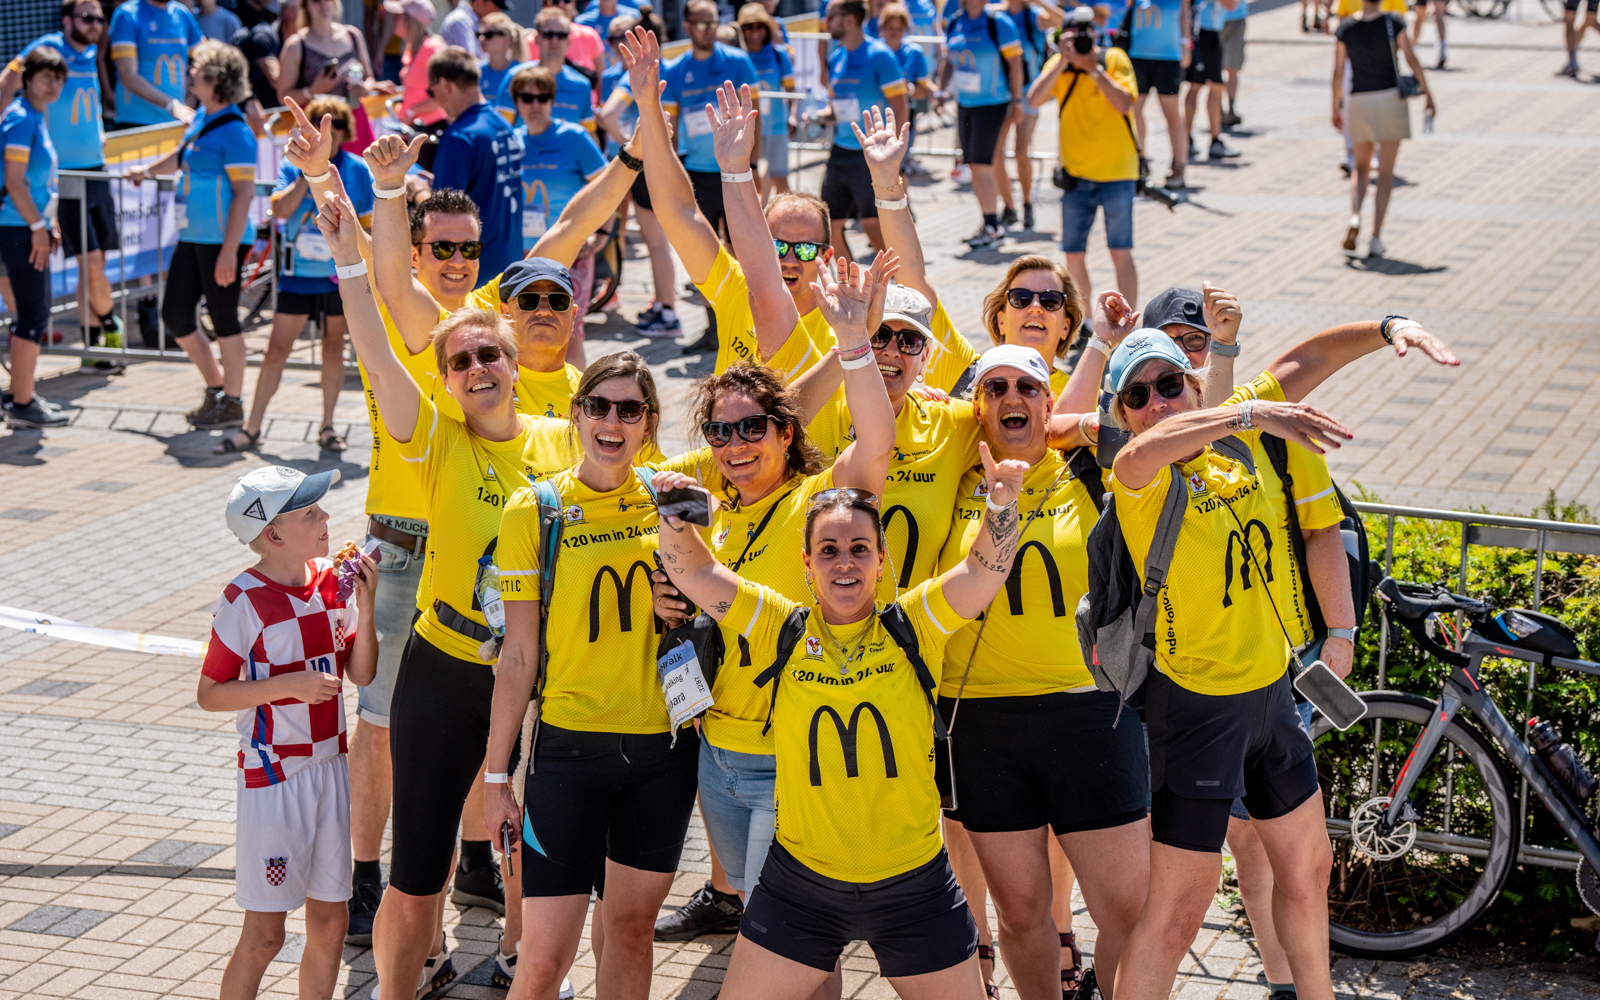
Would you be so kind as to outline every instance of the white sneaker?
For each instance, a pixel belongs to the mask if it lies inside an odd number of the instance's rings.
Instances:
[[[1369,257],[1383,257],[1386,252],[1386,244],[1379,237],[1372,237],[1369,243]]]
[[[967,164],[963,163],[953,167],[949,175],[949,179],[954,183],[959,185],[971,183],[971,175],[970,168]]]
[[[415,993],[415,1000],[421,1000],[438,992],[455,980],[457,976],[451,958],[446,949],[427,959],[421,972]],[[379,985],[375,984],[370,994],[371,1000],[379,1000]]]

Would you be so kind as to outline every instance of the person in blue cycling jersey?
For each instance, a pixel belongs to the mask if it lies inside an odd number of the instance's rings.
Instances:
[[[612,23],[619,17],[629,18],[637,22],[640,17],[640,11],[636,4],[622,2],[622,0],[597,0],[575,18],[574,23],[593,29],[607,44],[602,56],[603,70],[608,70],[616,67],[620,64],[609,41]]]
[[[46,111],[58,98],[67,80],[67,62],[54,47],[39,47],[23,59],[22,92],[0,115],[0,139],[4,144],[4,203],[0,207],[0,259],[8,272],[16,305],[9,341],[11,392],[5,411],[11,427],[38,428],[64,425],[68,419],[45,405],[33,392],[35,367],[48,326],[51,300],[49,258],[61,240],[56,218],[58,157],[46,123]]]
[[[1240,0],[1199,0],[1193,12],[1196,29],[1191,61],[1184,76],[1188,84],[1184,98],[1184,117],[1188,156],[1192,158],[1197,155],[1193,134],[1201,89],[1206,90],[1209,136],[1208,158],[1215,161],[1236,157],[1240,154],[1222,139],[1224,81],[1223,52],[1221,33],[1231,5],[1236,7]]]
[[[970,167],[973,187],[983,218],[977,233],[965,241],[975,251],[998,246],[1006,235],[997,210],[997,186],[993,166],[1004,127],[1021,121],[1024,93],[1023,45],[1014,20],[1005,12],[986,9],[984,0],[961,0],[960,9],[946,23],[947,53],[939,75],[940,93],[934,97],[936,109],[953,94],[958,106],[958,133],[964,161]]]
[[[1014,202],[1005,153],[1010,124],[1003,126],[993,163],[997,185],[1005,206],[1000,219],[1001,227],[1015,226],[1020,222],[1023,229],[1031,232],[1035,223],[1032,201],[1034,175],[1030,144],[1038,121],[1039,110],[1024,100],[1021,104],[1022,117],[1016,121],[1013,151],[1016,161],[1017,180],[1022,196],[1022,213],[1019,219]],[[1064,15],[1057,6],[1036,4],[1029,0],[1008,0],[1004,11],[1015,22],[1022,45],[1024,88],[1038,77],[1048,56],[1048,34],[1063,23]]]
[[[308,319],[315,318],[321,334],[321,370],[322,416],[318,443],[324,452],[344,452],[348,445],[334,427],[334,413],[344,378],[346,326],[331,251],[314,221],[320,209],[302,172],[286,159],[281,163],[271,200],[274,219],[284,224],[277,300],[270,337],[260,369],[250,412],[243,426],[213,448],[216,455],[256,449],[268,404],[279,387],[285,364]],[[303,111],[311,121],[328,122],[334,134],[334,153],[329,162],[365,227],[370,227],[374,202],[372,174],[362,158],[341,148],[355,133],[351,108],[344,99],[327,94],[310,101]]]
[[[186,77],[191,49],[204,39],[194,15],[179,0],[126,0],[111,15],[109,34],[111,46],[110,57],[117,74],[115,128],[126,128],[177,121],[190,124],[196,113],[184,103]]]
[[[796,76],[788,49],[783,44],[778,24],[760,2],[750,2],[740,8],[737,22],[742,44],[756,71],[762,91],[795,91]],[[769,185],[775,194],[789,191],[789,138],[793,104],[783,100],[764,98],[760,101],[761,135],[758,155],[766,159],[765,178],[758,172],[756,189],[765,199]]]
[[[521,235],[522,191],[518,178],[522,153],[521,139],[509,123],[484,100],[479,86],[478,62],[465,50],[451,45],[430,60],[428,68],[429,88],[451,122],[440,136],[432,168],[434,190],[451,189],[465,191],[480,210],[482,251],[478,281],[480,288],[522,257],[524,247]]]
[[[539,57],[536,63],[526,63],[516,66],[515,73],[534,64],[552,71],[557,81],[553,112],[555,118],[580,124],[592,131],[596,128],[592,88],[589,80],[565,63],[571,36],[571,22],[558,7],[545,7],[535,19],[534,29],[538,37]],[[510,93],[511,76],[507,76],[494,100],[496,106],[509,112],[515,117],[514,101]]]
[[[480,61],[480,91],[492,100],[499,95],[502,88],[519,67],[518,57],[524,51],[521,28],[507,15],[495,10],[483,18],[476,32],[477,42],[484,56]]]
[[[849,255],[844,229],[851,218],[859,219],[874,249],[884,249],[870,174],[860,145],[851,128],[871,108],[893,107],[897,121],[909,121],[908,87],[895,52],[879,40],[866,37],[863,27],[868,16],[865,0],[829,0],[824,25],[836,44],[827,58],[830,106],[835,132],[820,192],[831,216],[831,240],[835,251]]]
[[[1148,153],[1145,107],[1146,97],[1152,89],[1156,92],[1166,121],[1171,150],[1171,166],[1164,184],[1170,190],[1184,187],[1184,170],[1187,159],[1187,143],[1178,95],[1183,72],[1192,63],[1191,0],[1136,0],[1133,6],[1129,55],[1134,69],[1138,91],[1135,108],[1140,147]]]
[[[716,41],[716,5],[710,0],[691,0],[687,7],[686,20],[691,39],[691,50],[661,66],[661,79],[666,85],[660,99],[664,110],[675,123],[678,152],[693,185],[696,202],[712,227],[722,232],[725,219],[720,172],[715,157],[712,124],[704,108],[715,101],[717,88],[726,80],[736,85],[760,85],[755,66],[748,53]]]
[[[23,49],[0,74],[0,106],[8,105],[21,84],[21,74],[27,54],[39,47],[50,47],[62,55],[67,65],[66,85],[46,113],[48,129],[62,169],[102,171],[105,165],[101,89],[96,58],[105,23],[99,0],[67,0],[62,4],[61,30],[41,36]],[[90,345],[122,346],[122,326],[113,309],[112,289],[105,273],[105,251],[120,246],[117,209],[107,180],[84,180],[85,198],[61,199],[59,217],[65,256],[77,258],[79,321]],[[122,364],[107,359],[85,360],[83,367],[107,373],[122,371]]]

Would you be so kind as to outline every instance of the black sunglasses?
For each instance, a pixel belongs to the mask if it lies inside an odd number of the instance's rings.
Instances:
[[[450,356],[448,360],[448,366],[451,371],[459,373],[469,370],[474,355],[482,366],[487,367],[501,360],[503,356],[502,350],[498,346],[485,345],[479,347],[472,351],[463,351]]]
[[[1173,340],[1179,344],[1186,351],[1196,353],[1206,349],[1211,338],[1210,333],[1194,329],[1185,332],[1171,335]]]
[[[990,400],[999,400],[1009,392],[1014,384],[1017,394],[1026,399],[1038,398],[1044,387],[1036,380],[1027,376],[1018,376],[1015,380],[997,376],[986,380],[982,385]]]
[[[692,28],[701,28],[699,29],[714,28],[719,26],[720,22],[711,20],[698,19],[684,22]]]
[[[609,44],[615,46],[627,39],[627,34],[620,34],[615,36],[608,36],[607,41]]]
[[[539,31],[539,37],[546,40],[567,40],[570,36],[570,32],[561,32]]]
[[[518,91],[515,96],[517,101],[524,104],[543,103],[548,103],[552,102],[554,98],[554,94],[544,94],[525,91]]]
[[[1182,394],[1186,385],[1184,375],[1179,372],[1170,372],[1160,376],[1152,382],[1138,382],[1124,388],[1118,395],[1126,409],[1135,411],[1143,409],[1151,400],[1151,388],[1164,399],[1174,399]]]
[[[526,312],[533,312],[538,309],[542,301],[548,301],[551,311],[559,313],[569,310],[573,303],[573,297],[571,293],[561,292],[540,293],[536,292],[523,292],[516,295],[514,300],[518,308]]]
[[[773,239],[777,256],[780,261],[786,257],[792,248],[796,259],[803,262],[809,262],[816,259],[827,244],[812,242],[792,242]]]
[[[465,260],[477,260],[481,254],[483,247],[483,242],[475,240],[461,242],[440,240],[419,242],[413,245],[431,247],[433,256],[438,260],[443,261],[451,259],[458,249]]]
[[[85,23],[91,24],[104,23],[108,20],[104,16],[93,14],[73,14],[75,18]]]
[[[916,330],[894,330],[885,324],[880,326],[870,338],[870,344],[874,350],[881,350],[887,347],[892,340],[897,340],[900,354],[908,356],[916,356],[922,354],[926,345],[926,337]]]
[[[744,442],[753,443],[761,441],[766,435],[769,421],[777,423],[781,426],[784,422],[781,418],[771,414],[754,414],[736,421],[708,420],[702,423],[701,428],[703,434],[710,445],[715,448],[724,447],[730,443],[735,432]]]
[[[1065,306],[1066,298],[1064,292],[1053,290],[1036,291],[1020,288],[1011,288],[1006,292],[1007,300],[1012,307],[1018,309],[1028,308],[1037,297],[1042,308],[1050,312],[1060,311]]]
[[[574,404],[580,406],[587,417],[596,421],[604,421],[614,406],[621,421],[630,424],[638,423],[648,411],[648,405],[645,401],[632,399],[614,400],[598,395],[586,395],[573,400]]]
[[[842,494],[848,496],[852,499],[866,502],[875,508],[879,506],[879,496],[865,489],[850,487],[835,487],[820,491],[810,496],[807,501],[808,509],[814,509],[821,506],[834,497]]]

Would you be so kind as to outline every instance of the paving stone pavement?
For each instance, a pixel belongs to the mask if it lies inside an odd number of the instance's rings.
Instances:
[[[1451,20],[1452,70],[1430,74],[1441,102],[1437,134],[1404,145],[1383,260],[1346,261],[1336,248],[1348,211],[1338,138],[1327,125],[1329,41],[1296,31],[1293,4],[1252,15],[1235,162],[1191,166],[1189,202],[1172,213],[1145,201],[1135,210],[1142,299],[1170,284],[1215,280],[1240,294],[1247,316],[1240,372],[1262,364],[1298,338],[1336,322],[1407,312],[1450,340],[1467,363],[1448,372],[1417,360],[1367,359],[1334,379],[1312,398],[1349,424],[1359,440],[1333,458],[1335,473],[1397,502],[1524,512],[1546,494],[1600,505],[1600,419],[1591,389],[1600,370],[1600,111],[1587,84],[1553,80],[1560,28],[1545,22]],[[234,720],[194,705],[195,661],[104,650],[10,631],[0,634],[0,997],[213,996],[242,918],[233,898]],[[251,560],[218,516],[227,491],[241,472],[265,462],[342,472],[326,503],[336,538],[360,537],[368,436],[358,381],[347,379],[335,421],[352,446],[343,454],[320,453],[314,439],[321,391],[316,372],[289,371],[258,453],[212,456],[214,436],[190,431],[182,420],[198,381],[182,358],[139,364],[119,379],[63,373],[76,363],[46,358],[42,393],[69,406],[70,428],[0,435],[0,603],[104,626],[200,639],[221,586]],[[1054,253],[1060,203],[1044,169],[1034,193],[1040,224],[993,251],[969,252],[960,243],[978,221],[971,193],[942,181],[917,187],[913,199],[934,282],[958,326],[981,343],[981,298],[1019,253]],[[1383,963],[1337,956],[1332,970],[1339,997],[1575,1000],[1600,996],[1595,980],[1575,973],[1477,967],[1433,957]],[[1260,1000],[1267,992],[1246,922],[1213,906],[1173,989],[1179,1000]],[[624,321],[591,317],[589,357],[624,347],[641,350],[655,369],[670,418],[661,435],[669,452],[688,443],[680,403],[709,360],[636,335]],[[715,996],[733,941],[719,936],[656,948],[655,998]],[[486,978],[499,924],[490,911],[450,907],[445,918],[461,979],[449,997],[499,997]],[[858,942],[844,960],[847,997],[891,996],[868,948]],[[708,849],[697,819],[668,906],[685,901],[709,873]],[[292,996],[304,925],[294,915],[288,942],[263,983],[264,996]],[[370,950],[346,948],[339,995],[365,996],[374,976]],[[646,263],[636,245],[624,273],[624,316],[647,304]],[[595,995],[587,936],[572,977],[582,997]],[[1151,112],[1149,149],[1159,177],[1167,149],[1160,114]],[[1104,281],[1111,265],[1098,230],[1090,245],[1090,271]],[[1094,952],[1095,929],[1078,897],[1074,917],[1087,956]],[[703,328],[703,311],[679,294],[687,341]],[[1053,149],[1053,116],[1044,115],[1034,149]],[[920,145],[949,146],[949,129],[925,132]],[[821,169],[801,170],[798,186],[815,190]],[[1004,997],[1014,997],[1002,963],[997,971]],[[941,177],[949,161],[927,158]]]

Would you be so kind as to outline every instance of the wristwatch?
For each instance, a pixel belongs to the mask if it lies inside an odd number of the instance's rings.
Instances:
[[[1210,353],[1224,357],[1237,357],[1240,352],[1240,347],[1237,343],[1229,344],[1223,343],[1213,338],[1210,345]]]
[[[641,159],[630,154],[624,146],[618,150],[617,158],[629,169],[635,172],[642,171],[644,163]]]
[[[1356,629],[1352,628],[1338,628],[1330,627],[1326,629],[1327,638],[1335,638],[1347,640],[1353,643],[1356,633]]]

